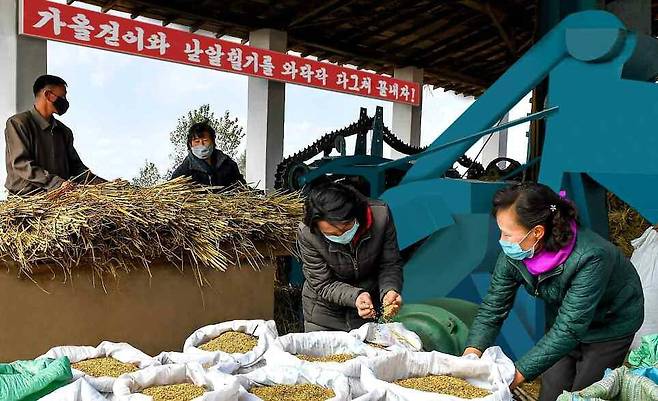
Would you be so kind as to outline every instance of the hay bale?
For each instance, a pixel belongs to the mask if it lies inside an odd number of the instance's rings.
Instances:
[[[297,385],[280,385],[257,387],[253,387],[249,392],[265,401],[324,401],[329,399],[335,397],[335,393],[330,389],[320,386],[312,384],[299,384]]]
[[[144,389],[141,393],[152,397],[154,401],[190,401],[203,395],[207,390],[203,387],[188,383],[183,383],[181,384],[159,386],[155,386]]]
[[[245,333],[234,331],[227,331],[206,343],[199,346],[200,349],[206,351],[215,352],[219,351],[232,354],[235,353],[244,354],[253,350],[258,345],[258,337]]]
[[[316,362],[323,363],[330,362],[343,363],[356,358],[356,355],[350,354],[337,354],[322,356],[314,356],[302,354],[297,354],[296,357],[301,360],[311,362]]]
[[[152,187],[142,188],[116,182],[92,186],[82,186],[72,191],[59,194],[47,193],[26,198],[12,197],[0,204],[0,259],[6,262],[14,262],[20,273],[29,275],[37,264],[48,263],[60,266],[67,271],[81,264],[89,264],[100,274],[109,274],[116,278],[117,271],[138,268],[148,268],[153,260],[164,259],[179,267],[189,262],[194,268],[200,285],[204,284],[201,267],[224,271],[228,266],[245,262],[257,269],[264,258],[262,252],[273,253],[275,249],[285,249],[292,253],[297,227],[303,213],[303,203],[298,193],[264,193],[246,188],[234,188],[222,193],[213,192],[212,188],[201,187],[181,178]],[[267,249],[257,249],[255,243],[265,243]]]
[[[90,376],[97,377],[111,377],[116,378],[126,373],[131,373],[137,371],[138,369],[135,365],[122,362],[110,357],[103,357],[101,358],[94,358],[80,361],[71,365],[72,368],[81,371]]]
[[[436,375],[429,375],[429,376],[405,379],[396,381],[395,384],[403,387],[426,392],[430,392],[454,396],[467,399],[480,398],[485,397],[491,394],[489,391],[474,386],[463,379],[450,376]]]
[[[648,221],[645,219],[636,211],[612,193],[608,193],[608,210],[609,234],[610,240],[622,250],[627,257],[631,256],[634,249],[630,242],[641,236],[650,225]]]

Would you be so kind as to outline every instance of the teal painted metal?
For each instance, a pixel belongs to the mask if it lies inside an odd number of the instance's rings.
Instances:
[[[552,29],[505,73],[424,152],[404,162],[381,160],[377,163],[358,157],[337,159],[308,174],[339,173],[366,177],[374,185],[373,194],[385,190],[385,173],[388,168],[408,169],[400,184],[384,191],[381,197],[388,202],[398,229],[398,240],[401,248],[417,247],[405,266],[405,298],[411,302],[438,296],[457,296],[478,301],[486,292],[490,271],[499,252],[497,228],[488,214],[492,193],[504,184],[440,178],[481,136],[473,134],[486,132],[531,90],[548,77],[548,107],[560,107],[547,117],[545,142],[540,161],[540,181],[557,190],[564,189],[579,208],[583,224],[605,235],[607,231],[605,191],[612,191],[653,223],[658,222],[658,87],[654,82],[646,82],[658,75],[657,40],[628,31],[616,16],[602,11],[587,11],[570,15]],[[522,304],[515,307],[503,327],[502,341],[512,357],[520,357],[543,333],[541,305],[524,294],[519,294]]]

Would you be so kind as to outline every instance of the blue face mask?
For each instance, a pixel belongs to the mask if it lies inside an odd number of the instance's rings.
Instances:
[[[191,146],[191,151],[194,156],[200,159],[204,160],[209,158],[212,154],[214,150],[214,146],[215,145],[211,144],[206,146],[204,145],[200,145],[192,147]]]
[[[527,250],[523,250],[519,244],[524,241],[532,231],[531,229],[521,240],[517,243],[501,240],[499,242],[501,246],[504,253],[510,258],[514,260],[522,260],[534,257],[535,248],[538,242],[538,241],[530,248]]]
[[[334,236],[323,234],[327,239],[335,243],[342,244],[344,245],[350,243],[353,239],[357,231],[358,231],[359,225],[358,221],[355,221],[353,227],[345,232],[339,236]]]

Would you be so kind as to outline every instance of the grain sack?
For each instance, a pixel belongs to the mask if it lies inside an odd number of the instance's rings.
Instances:
[[[236,378],[242,387],[240,391],[239,401],[262,401],[264,400],[249,391],[271,393],[274,389],[254,391],[254,387],[262,387],[282,385],[287,386],[309,384],[323,387],[332,391],[334,396],[328,401],[347,401],[351,400],[366,401],[379,401],[383,399],[384,392],[376,389],[358,397],[354,396],[351,391],[347,378],[339,372],[329,369],[325,369],[315,364],[305,363],[298,367],[268,366],[243,375],[237,375]],[[308,387],[301,389],[311,394],[317,392],[317,388]],[[281,353],[276,349],[273,353]],[[280,395],[280,391],[275,391]]]
[[[41,398],[40,401],[106,401],[109,394],[107,393],[101,393],[91,386],[84,378],[80,378],[69,384]]]
[[[419,336],[415,333],[405,328],[402,323],[388,323],[384,324],[372,323],[367,323],[357,329],[350,331],[350,334],[361,341],[372,345],[376,348],[386,349],[392,351],[422,351],[422,343]]]
[[[240,387],[234,377],[219,372],[206,370],[199,363],[190,363],[186,365],[177,364],[154,366],[120,377],[114,384],[114,396],[116,401],[143,401],[160,400],[147,394],[159,395],[176,394],[199,395],[194,398],[187,399],[183,398],[184,401],[237,401]],[[177,386],[175,385],[187,384],[187,386]],[[203,388],[203,394],[199,388]]]
[[[131,364],[135,370],[159,364],[157,360],[126,343],[115,343],[106,341],[101,343],[97,347],[85,346],[56,346],[40,357],[55,358],[65,356],[70,359],[74,380],[84,377],[91,386],[102,393],[111,393],[116,377],[108,376],[95,377],[75,367],[83,368],[92,373],[97,372],[128,372]]]
[[[635,267],[640,278],[645,299],[644,304],[644,321],[642,325],[635,335],[631,348],[635,348],[640,345],[642,337],[649,334],[654,334],[658,333],[658,231],[651,226],[645,231],[643,235],[631,242],[634,250],[630,260]]]
[[[162,365],[178,364],[198,363],[207,369],[214,368],[223,372],[234,372],[239,366],[236,361],[232,358],[219,353],[194,353],[172,352],[162,352],[154,358]]]
[[[216,366],[220,371],[226,373],[233,373],[237,370],[247,369],[259,363],[270,345],[278,336],[276,326],[274,321],[255,320],[235,320],[207,326],[201,328],[197,330],[186,340],[182,351],[187,354],[199,354],[217,358],[220,363]],[[256,345],[252,350],[244,353],[240,352],[208,351],[203,349],[205,345],[212,341],[216,341],[223,333],[235,332],[242,333],[257,337]]]
[[[460,387],[464,390],[464,397],[457,397],[449,395],[420,391],[394,384],[398,381],[413,378],[425,378],[429,376],[449,376],[466,380],[470,385],[486,391],[491,394],[475,399],[483,401],[512,401],[512,395],[509,389],[509,385],[514,378],[515,368],[511,360],[505,356],[499,347],[493,347],[486,350],[481,359],[474,356],[461,357],[435,352],[417,352],[395,353],[385,360],[376,360],[362,367],[360,376],[361,384],[366,391],[376,388],[383,388],[386,392],[386,401],[454,401],[464,399],[478,393],[473,387],[465,386],[463,382],[451,381],[441,378],[434,382],[446,388]],[[432,385],[432,379],[423,379],[420,384]]]

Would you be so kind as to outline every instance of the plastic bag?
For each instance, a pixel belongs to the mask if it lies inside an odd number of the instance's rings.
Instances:
[[[631,351],[628,358],[629,365],[634,368],[649,368],[658,367],[658,334],[653,334],[642,337],[640,345]]]
[[[229,373],[234,373],[236,369],[243,369],[251,367],[259,363],[270,345],[278,336],[276,326],[274,321],[254,320],[235,320],[207,326],[201,328],[197,330],[186,340],[182,352],[190,354],[204,354],[217,358],[218,362],[217,366],[222,372]],[[258,344],[253,350],[244,354],[230,354],[219,351],[213,352],[203,350],[197,347],[217,337],[226,331],[237,331],[253,335],[258,337]]]
[[[435,352],[409,352],[392,354],[388,359],[369,363],[370,367],[363,365],[361,375],[361,385],[367,390],[378,388],[386,389],[386,399],[392,401],[450,401],[461,400],[461,398],[441,394],[424,392],[406,388],[393,384],[396,380],[433,375],[447,375],[464,379],[474,386],[490,391],[491,395],[477,399],[484,401],[512,401],[512,395],[509,388],[515,374],[515,368],[513,363],[502,351],[499,347],[491,347],[484,352],[481,358],[473,356],[461,357]]]
[[[69,360],[65,357],[54,359],[43,359],[19,361],[7,364],[0,364],[0,395],[2,395],[2,401],[29,401],[36,400],[69,383],[72,377]]]
[[[635,267],[640,278],[645,298],[644,305],[644,322],[636,334],[633,342],[630,348],[635,348],[640,344],[642,336],[658,333],[658,232],[655,228],[650,227],[638,238],[630,242],[635,249],[631,257],[631,262]]]
[[[361,341],[381,346],[392,351],[400,350],[405,351],[422,351],[422,342],[417,334],[405,328],[402,323],[389,323],[385,324],[367,323],[357,329],[350,331],[350,334],[354,336]]]
[[[84,378],[80,378],[72,383],[60,388],[59,389],[40,399],[40,401],[107,401],[107,397],[92,387]]]
[[[239,401],[261,401],[260,398],[248,392],[252,388],[256,386],[282,384],[286,385],[307,384],[316,384],[333,390],[336,395],[326,401],[348,401],[352,400],[365,401],[377,401],[382,400],[384,394],[381,389],[375,389],[357,398],[353,398],[347,378],[339,372],[328,369],[324,369],[316,365],[310,364],[297,367],[268,366],[246,374],[235,376],[242,387],[240,394]]]
[[[658,400],[658,386],[646,377],[631,374],[627,367],[621,367],[609,373],[600,381],[580,391],[574,392],[565,392],[557,398],[557,401],[603,401],[607,400],[622,401],[649,401]]]
[[[237,401],[240,387],[236,379],[231,376],[217,372],[207,371],[199,363],[191,363],[186,365],[173,365],[154,366],[132,373],[123,375],[114,382],[114,395],[116,401],[151,401],[152,397],[139,393],[144,389],[155,386],[189,383],[205,387],[208,391],[192,401]]]
[[[121,362],[135,364],[139,369],[160,364],[156,359],[148,355],[126,343],[116,343],[104,341],[96,347],[86,346],[66,346],[54,347],[41,357],[51,358],[67,356],[72,364],[88,359],[106,357],[111,357]],[[96,377],[90,376],[79,370],[72,369],[73,377],[74,380],[84,377],[87,382],[97,390],[103,393],[111,393],[113,384],[116,379],[112,377]]]

